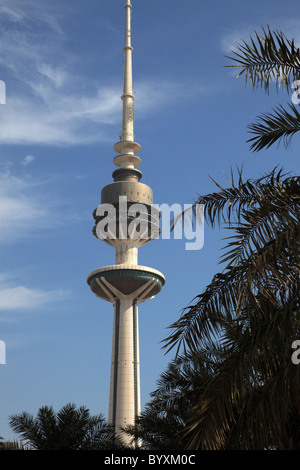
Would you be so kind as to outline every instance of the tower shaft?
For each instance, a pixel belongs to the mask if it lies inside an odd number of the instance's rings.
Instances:
[[[138,307],[136,302],[130,295],[127,298],[117,299],[114,308],[114,323],[112,349],[110,386],[109,411],[109,415],[108,420],[114,427],[117,430],[129,424],[133,424],[137,416],[139,416],[141,410],[140,397],[140,375],[139,352],[138,317]]]
[[[114,306],[113,335],[112,344],[110,386],[109,405],[109,414],[108,419],[109,423],[113,425],[117,435],[121,435],[126,444],[130,445],[131,441],[130,437],[123,435],[121,429],[129,425],[134,424],[136,419],[140,414],[141,409],[140,392],[140,371],[139,348],[138,307],[139,302],[142,302],[157,284],[157,280],[153,279],[143,283],[135,290],[126,295],[120,291],[111,283],[104,278],[106,277],[102,277],[96,281],[101,288],[105,291]]]

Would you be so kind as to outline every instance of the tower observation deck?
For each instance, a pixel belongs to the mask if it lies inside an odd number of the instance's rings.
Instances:
[[[143,174],[137,168],[142,162],[138,154],[142,147],[134,141],[134,99],[132,81],[131,8],[131,0],[126,0],[125,9],[126,13],[124,59],[124,81],[122,98],[123,106],[121,139],[113,146],[117,154],[113,161],[117,168],[112,174],[113,181],[102,188],[101,195],[101,203],[94,211],[95,225],[92,232],[95,236],[115,249],[115,264],[99,268],[89,274],[87,281],[91,289],[96,296],[113,304],[114,312],[111,364],[109,407],[108,421],[126,444],[130,445],[131,439],[121,432],[121,428],[134,424],[141,411],[140,394],[139,334],[138,321],[138,305],[158,294],[165,282],[164,275],[155,269],[138,264],[138,249],[159,236],[159,211],[153,205],[153,192],[149,186],[140,182]]]

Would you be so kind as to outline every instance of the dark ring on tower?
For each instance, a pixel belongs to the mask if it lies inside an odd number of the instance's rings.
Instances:
[[[144,284],[151,280],[156,281],[155,285],[151,289],[144,298],[143,300],[147,300],[158,294],[165,283],[165,279],[162,273],[154,269],[142,266],[140,267],[133,267],[113,265],[114,266],[107,266],[93,271],[88,277],[87,282],[94,294],[103,299],[109,301],[110,299],[105,289],[101,288],[101,278],[103,278],[124,295],[130,295]]]
[[[120,168],[113,171],[112,175],[115,182],[119,181],[128,180],[134,180],[138,181],[142,178],[142,174],[140,170],[133,168],[135,169],[129,168]]]

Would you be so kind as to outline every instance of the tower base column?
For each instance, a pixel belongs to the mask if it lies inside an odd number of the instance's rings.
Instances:
[[[139,442],[132,442],[132,437],[123,432],[122,429],[129,425],[133,426],[141,411],[140,394],[140,376],[139,353],[138,309],[138,304],[156,284],[156,280],[151,280],[142,285],[139,289],[128,295],[123,294],[108,282],[104,277],[97,283],[101,283],[103,288],[110,293],[110,297],[114,304],[114,316],[111,369],[109,409],[109,416],[108,421],[113,427],[117,436],[121,437],[124,444],[134,447],[138,447]]]

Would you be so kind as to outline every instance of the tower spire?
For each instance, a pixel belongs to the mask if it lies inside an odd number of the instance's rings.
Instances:
[[[131,10],[132,6],[130,0],[127,0],[125,7],[126,11],[125,43],[124,49],[124,75],[123,94],[121,98],[123,101],[123,111],[122,130],[121,141],[134,141],[134,137],[133,124],[134,115],[133,108],[134,110],[133,102],[134,98],[133,93],[132,68],[132,53],[133,49],[131,43]]]
[[[134,100],[133,89],[132,66],[132,54],[133,48],[131,42],[131,8],[132,10],[131,0],[126,0],[125,8],[126,12],[125,33],[125,45],[123,49],[124,53],[124,70],[123,93],[121,97],[123,102],[122,119],[122,131],[119,142],[115,144],[114,149],[119,155],[114,160],[115,165],[124,168],[134,168],[141,163],[141,159],[134,154],[138,153],[141,149],[141,146],[134,141]]]

